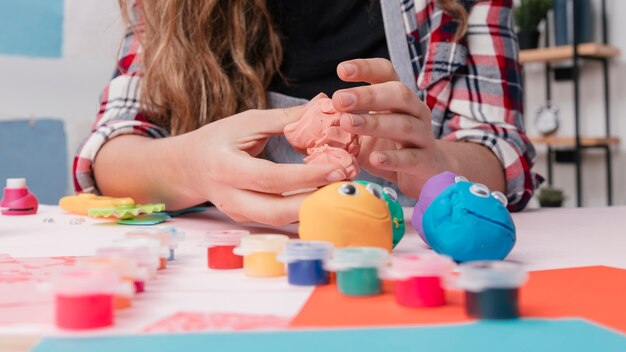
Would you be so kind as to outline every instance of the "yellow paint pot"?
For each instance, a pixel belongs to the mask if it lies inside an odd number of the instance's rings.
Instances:
[[[250,235],[242,238],[240,245],[233,250],[234,253],[243,257],[244,272],[247,276],[256,277],[276,277],[285,275],[285,265],[277,260],[278,253],[282,252],[286,243],[289,239],[289,236],[281,235],[270,234],[266,235]]]

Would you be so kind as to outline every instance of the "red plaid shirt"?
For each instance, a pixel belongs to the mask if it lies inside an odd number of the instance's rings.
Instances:
[[[407,37],[398,39],[407,42],[420,98],[424,100],[432,110],[432,124],[435,137],[447,140],[467,141],[481,144],[490,149],[502,163],[506,177],[506,193],[509,200],[509,210],[522,210],[543,179],[531,171],[535,155],[534,149],[524,132],[523,119],[523,90],[518,59],[518,46],[513,24],[512,0],[496,0],[490,1],[460,0],[468,11],[468,32],[459,43],[453,40],[459,24],[438,7],[435,0],[400,0]],[[74,162],[74,179],[77,192],[97,192],[93,171],[93,162],[99,150],[105,142],[119,135],[134,134],[155,138],[167,137],[169,133],[166,129],[147,122],[140,113],[139,84],[141,77],[140,55],[142,50],[138,39],[130,30],[126,37],[116,72],[102,93],[100,108],[91,133],[79,149]]]

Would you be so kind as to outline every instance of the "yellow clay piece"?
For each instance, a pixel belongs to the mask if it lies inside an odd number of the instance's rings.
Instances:
[[[59,206],[66,211],[76,214],[87,216],[89,208],[100,208],[115,207],[125,205],[132,206],[136,204],[132,198],[116,198],[104,196],[98,196],[94,194],[86,193],[82,193],[74,196],[67,196],[60,199]]]
[[[325,241],[333,243],[337,248],[361,246],[378,247],[391,251],[393,237],[390,212],[385,201],[376,197],[362,184],[350,182],[337,182],[324,187],[315,192],[304,200],[301,206],[299,214],[300,223],[299,228],[299,235],[302,240],[313,241]],[[352,194],[345,194],[346,185],[351,185],[357,190]]]
[[[256,252],[243,256],[244,273],[248,276],[255,277],[276,277],[285,275],[284,263],[277,261],[277,252]]]

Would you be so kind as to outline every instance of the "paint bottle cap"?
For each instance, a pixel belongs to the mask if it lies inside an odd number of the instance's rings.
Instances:
[[[145,279],[144,270],[141,270],[136,262],[130,258],[119,256],[109,256],[98,255],[91,257],[86,257],[78,258],[76,264],[78,267],[109,270],[117,273],[122,280],[127,279]]]
[[[173,249],[177,248],[179,242],[183,241],[185,236],[184,232],[179,231],[174,227],[143,227],[137,230],[131,231],[126,233],[125,238],[153,238],[159,240],[163,246]]]
[[[214,231],[208,232],[205,236],[204,240],[200,244],[200,246],[205,247],[228,246],[239,246],[242,238],[243,238],[251,234],[246,230],[224,230],[220,231]]]
[[[287,263],[303,260],[328,260],[332,257],[333,245],[331,242],[317,241],[289,240],[285,245],[284,251],[279,255],[278,260]]]
[[[143,246],[126,239],[126,242],[121,241],[117,241],[109,246],[99,248],[95,253],[99,255],[110,256],[124,256],[136,260],[139,266],[145,268],[148,272],[148,277],[153,277],[156,273],[157,269],[160,265],[159,258],[149,247]]]
[[[52,281],[53,289],[56,294],[71,296],[75,296],[91,294],[115,294],[119,289],[119,279],[118,274],[113,271],[100,268],[72,268],[72,269],[60,271],[55,276]]]
[[[384,249],[376,247],[351,247],[347,248],[342,248],[334,250],[333,259],[326,263],[327,270],[337,271],[341,271],[358,268],[381,268],[387,264],[389,257],[388,251]]]
[[[11,189],[19,189],[26,188],[26,179],[24,178],[8,178],[6,181],[6,188]]]
[[[139,239],[144,238],[153,239],[159,241],[161,247],[168,249],[172,248],[176,248],[176,246],[172,247],[170,245],[170,237],[167,233],[150,232],[144,231],[138,230],[140,231],[132,231],[125,234],[124,238],[131,239]]]
[[[114,242],[127,246],[132,247],[144,247],[149,249],[150,253],[158,259],[161,258],[167,258],[169,255],[169,249],[166,247],[161,245],[161,243],[159,240],[151,238],[123,238]]]
[[[272,252],[279,253],[283,250],[286,243],[289,239],[289,237],[285,235],[275,234],[265,234],[261,235],[255,235],[245,236],[241,238],[240,245],[233,250],[233,254],[244,256],[254,253],[265,252]]]
[[[473,292],[478,292],[494,288],[518,288],[526,282],[527,278],[527,272],[521,265],[512,262],[498,261],[475,261],[463,263],[459,266],[460,275],[457,281],[457,285],[461,288]]]
[[[391,257],[391,266],[382,274],[386,278],[396,280],[403,280],[415,277],[446,277],[451,273],[455,266],[454,260],[446,256],[428,252],[414,255],[394,256]]]

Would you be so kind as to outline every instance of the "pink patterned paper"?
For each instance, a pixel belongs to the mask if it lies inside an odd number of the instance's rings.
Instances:
[[[14,258],[5,254],[0,254],[0,325],[9,324],[42,323],[50,320],[52,309],[52,294],[44,288],[45,284],[49,282],[52,276],[57,270],[74,265],[76,257],[53,257],[31,258]]]
[[[178,312],[147,327],[142,331],[152,333],[172,333],[189,332],[212,331],[238,331],[268,329],[286,329],[292,319],[273,315],[260,315],[229,313],[213,313],[191,312]]]

